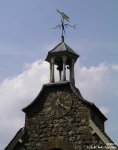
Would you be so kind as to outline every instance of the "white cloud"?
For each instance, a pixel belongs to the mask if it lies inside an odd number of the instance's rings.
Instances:
[[[104,106],[101,106],[100,109],[101,112],[105,115],[109,113],[110,111],[110,109]]]
[[[28,99],[32,98],[38,91],[38,89],[40,89],[42,84],[48,82],[48,64],[45,62],[37,61],[33,63],[32,63],[30,67],[21,74],[11,79],[5,79],[1,85],[0,86],[0,97],[2,101],[1,100],[1,104],[2,106],[4,101],[4,104],[8,104],[8,102],[10,107],[11,103],[11,102],[18,103],[18,99],[20,102],[20,103],[26,99],[28,96]],[[9,101],[8,99],[9,97]]]
[[[28,67],[27,69],[23,71],[24,72],[20,74],[13,78],[9,78],[4,80],[0,85],[0,119],[1,117],[0,126],[0,134],[2,138],[0,141],[1,142],[0,144],[4,149],[5,145],[3,144],[6,144],[7,145],[13,137],[16,132],[23,126],[24,122],[24,114],[25,113],[21,112],[21,109],[29,104],[37,95],[41,88],[43,84],[48,82],[48,78],[49,72],[48,73],[49,64],[43,61],[37,61],[29,65],[27,65]],[[6,134],[7,132],[7,136]]]
[[[1,145],[5,146],[4,144],[8,145],[8,143],[19,129],[21,127],[24,125],[24,114],[25,113],[21,112],[21,109],[29,104],[37,95],[41,88],[44,83],[48,83],[49,79],[49,67],[48,63],[40,60],[31,64],[25,65],[24,70],[23,72],[15,77],[6,79],[0,84],[0,119],[1,117],[0,126],[0,133],[1,137],[3,137],[1,141]],[[80,67],[79,65],[79,70],[76,65],[76,84],[79,88],[83,95],[87,97],[98,97],[105,87],[107,80],[107,74],[108,68],[106,64],[101,64],[98,66],[93,66],[88,68],[86,67]],[[7,133],[7,137],[9,138],[6,138],[6,132]]]
[[[112,65],[112,70],[118,72],[118,64],[114,65]]]
[[[104,92],[107,87],[107,85],[109,81],[109,67],[104,63],[99,64],[101,65],[94,67],[96,66],[87,67],[89,68],[85,67],[81,67],[80,65],[79,69],[77,69],[77,65],[75,69],[79,71],[77,72],[76,70],[76,76],[77,84],[76,84],[79,88],[82,93],[82,95],[88,99],[88,98],[93,100],[91,101],[95,101],[96,98],[98,101],[98,97],[100,100],[100,98]]]

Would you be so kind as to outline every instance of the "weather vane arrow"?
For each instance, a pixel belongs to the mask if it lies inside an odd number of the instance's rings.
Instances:
[[[65,26],[67,29],[69,27],[73,27],[75,30],[75,25],[70,25],[69,23],[65,23],[65,21],[70,22],[70,20],[69,16],[68,16],[63,12],[62,12],[57,9],[57,11],[61,16],[61,24],[58,25],[50,29],[54,29],[58,28],[62,30],[62,36],[61,34],[62,42],[64,42]]]
[[[57,12],[61,14],[63,21],[64,19],[69,22],[70,22],[69,19],[70,19],[64,12],[60,12],[57,8]]]

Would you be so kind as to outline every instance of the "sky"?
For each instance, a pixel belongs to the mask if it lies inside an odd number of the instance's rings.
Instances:
[[[118,110],[118,8],[118,0],[75,0],[77,1],[69,0],[29,0],[0,0],[0,120],[0,149],[2,150],[11,140],[20,128],[24,126],[24,122],[25,114],[20,110],[29,104],[37,95],[40,91],[42,85],[49,82],[49,64],[44,61],[47,55],[48,51],[55,47],[61,40],[61,30],[59,29],[51,30],[50,28],[60,24],[60,16],[56,10],[64,11],[70,18],[70,24],[72,25],[76,24],[76,29],[70,28],[66,29],[65,42],[81,56],[76,63],[75,68],[76,86],[80,91],[84,98],[89,101],[94,102],[105,115],[108,119],[105,124],[105,131],[116,144],[118,144],[118,116],[117,118]]]

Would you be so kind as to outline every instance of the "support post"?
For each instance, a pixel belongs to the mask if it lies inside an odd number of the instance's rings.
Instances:
[[[54,57],[51,58],[50,67],[50,81],[51,83],[55,81],[54,74]]]
[[[71,60],[70,71],[70,82],[72,82],[75,86],[75,81],[74,72],[74,68],[75,60],[73,59]]]
[[[63,71],[59,70],[59,78],[60,82],[61,80],[62,76],[61,78],[62,72]]]
[[[59,81],[63,80],[62,79],[62,74],[63,66],[59,64],[57,68],[57,69],[59,72]]]
[[[52,82],[52,63],[50,61],[50,82]]]
[[[62,56],[63,64],[63,68],[62,81],[66,81],[66,64],[67,56]]]

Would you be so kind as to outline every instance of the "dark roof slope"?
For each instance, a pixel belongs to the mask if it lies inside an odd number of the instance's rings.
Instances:
[[[58,82],[54,83],[44,84],[40,92],[37,96],[29,105],[22,109],[22,111],[26,113],[27,111],[28,113],[28,111],[32,106],[33,105],[35,104],[38,99],[39,99],[42,94],[47,88],[48,87],[55,86],[60,85],[58,86],[69,85],[72,91],[76,94],[78,98],[84,102],[85,104],[89,106],[89,108],[90,108],[95,111],[101,116],[104,121],[108,119],[103,115],[105,114],[101,114],[103,113],[97,108],[95,104],[84,99],[81,94],[79,90],[79,89],[76,88],[71,82],[67,81],[63,82]]]
[[[79,56],[77,53],[64,42],[59,43],[55,48],[54,48],[50,51],[48,52],[51,53],[60,52],[64,51],[65,52],[69,52]]]
[[[23,136],[25,131],[24,132],[24,128],[21,128],[16,134],[14,137],[7,146],[4,150],[13,150],[16,145],[19,144],[20,145],[21,144],[22,146],[22,140],[21,140]]]
[[[59,43],[58,45],[48,52],[48,54],[45,60],[48,61],[49,61],[51,56],[62,53],[65,54],[69,54],[75,58],[77,59],[79,56],[77,53],[64,42]]]

